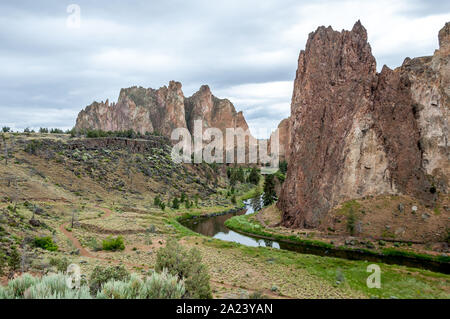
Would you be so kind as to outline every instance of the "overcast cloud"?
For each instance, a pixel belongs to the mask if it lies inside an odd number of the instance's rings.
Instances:
[[[173,80],[182,81],[184,94],[188,97],[203,84],[209,84],[214,95],[232,100],[237,110],[243,111],[252,131],[261,138],[258,132],[276,128],[279,121],[290,114],[290,102],[299,51],[304,48],[308,34],[321,25],[331,25],[335,30],[350,29],[359,18],[368,31],[369,39],[380,70],[384,63],[393,68],[400,66],[406,56],[412,57],[430,55],[438,48],[437,32],[450,18],[450,2],[438,0],[364,1],[293,1],[289,0],[259,1],[235,0],[219,1],[78,1],[50,0],[46,1],[15,1],[0,4],[1,15],[0,24],[0,125],[7,125],[17,129],[47,127],[73,128],[78,111],[94,101],[117,100],[120,88],[136,85],[146,87],[158,88]],[[81,7],[81,28],[67,28],[67,6],[74,3]]]

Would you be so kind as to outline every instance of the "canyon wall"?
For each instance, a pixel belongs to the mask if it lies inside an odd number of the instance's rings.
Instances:
[[[344,201],[369,195],[392,194],[405,194],[413,196],[429,207],[434,205],[438,192],[447,193],[450,169],[448,139],[449,105],[449,23],[439,33],[440,47],[432,57],[406,59],[402,66],[394,70],[384,66],[379,74],[376,70],[376,62],[367,39],[367,32],[358,20],[351,31],[336,32],[330,27],[320,27],[309,35],[305,50],[300,53],[292,98],[290,122],[290,140],[287,176],[277,205],[283,212],[283,222],[285,226],[310,228],[317,227],[330,209]]]

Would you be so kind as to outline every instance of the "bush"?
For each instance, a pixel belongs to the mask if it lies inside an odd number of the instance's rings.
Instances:
[[[161,200],[159,196],[156,196],[154,199],[154,206],[160,206],[161,202]]]
[[[20,254],[16,248],[17,247],[13,247],[9,257],[8,264],[10,270],[12,271],[16,271],[20,269],[21,259],[21,258]]]
[[[103,250],[112,251],[124,250],[125,248],[123,237],[119,236],[115,238],[111,237],[106,238],[108,239],[103,240],[102,245]]]
[[[80,289],[70,289],[67,285],[68,277],[62,274],[57,274],[45,276],[41,278],[36,278],[28,274],[25,274],[9,282],[7,287],[0,287],[0,299],[90,299],[91,297],[87,286],[81,286]]]
[[[179,200],[176,198],[174,198],[172,204],[172,208],[175,209],[179,209]]]
[[[119,281],[126,281],[130,278],[130,273],[122,266],[108,267],[104,267],[96,266],[90,276],[89,281],[89,288],[92,294],[95,294],[101,289],[102,285],[112,280]]]
[[[58,246],[54,243],[51,237],[35,237],[34,242],[34,246],[37,247],[50,251],[54,251],[58,250]]]
[[[356,217],[354,212],[352,208],[350,208],[350,211],[347,220],[347,229],[351,235],[354,235],[355,231],[355,227]]]
[[[5,273],[4,268],[5,270],[6,262],[6,258],[5,254],[1,251],[0,252],[0,276],[3,276]]]
[[[279,168],[280,172],[284,174],[286,174],[288,166],[288,163],[286,161],[282,161],[281,163],[280,161]]]
[[[157,253],[155,269],[160,272],[166,269],[171,275],[176,276],[180,279],[184,279],[186,290],[185,297],[197,299],[207,299],[212,298],[211,290],[209,280],[209,275],[206,266],[200,262],[202,259],[199,251],[194,248],[188,251],[175,241],[171,241],[167,243],[165,247],[159,249]]]
[[[61,258],[52,258],[54,257],[50,258],[49,264],[52,266],[55,266],[58,272],[64,273],[66,272],[69,265],[70,265],[70,261],[65,257],[60,259]]]
[[[155,272],[148,278],[143,281],[138,276],[133,274],[128,281],[118,281],[112,280],[107,282],[97,294],[97,298],[102,299],[180,299],[185,293],[185,289],[183,281],[179,281],[177,276],[170,275],[165,269],[161,274]]]

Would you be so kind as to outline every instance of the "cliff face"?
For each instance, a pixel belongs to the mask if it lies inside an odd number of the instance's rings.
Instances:
[[[291,118],[289,117],[287,118],[282,120],[277,127],[279,135],[279,153],[280,161],[286,160],[287,162],[289,159],[290,148],[291,130]],[[272,141],[271,138],[269,142],[271,146]]]
[[[163,87],[157,90],[138,87],[133,87],[121,90],[118,102],[110,105],[108,101],[100,103],[95,102],[79,113],[76,123],[75,129],[99,129],[107,131],[115,131],[132,129],[141,133],[150,132],[158,132],[169,138],[174,128],[186,127],[193,134],[194,121],[198,119],[203,120],[203,128],[214,127],[220,128],[225,134],[225,129],[240,127],[247,131],[248,127],[242,112],[237,112],[229,100],[216,98],[211,92],[208,86],[202,86],[199,91],[189,98],[185,98],[179,82],[171,81],[168,87]]]
[[[202,120],[204,128],[212,127],[220,129],[225,135],[225,128],[234,128],[241,127],[244,131],[248,129],[248,126],[242,112],[236,112],[235,108],[231,102],[227,99],[220,99],[214,96],[207,85],[203,85],[200,90],[185,100],[185,106],[187,126],[190,132],[193,132],[195,120]]]
[[[448,23],[440,34],[440,50],[431,58],[406,59],[403,66],[395,70],[384,67],[380,75],[376,71],[376,63],[367,40],[366,30],[358,20],[351,31],[336,32],[330,27],[321,27],[309,35],[305,51],[300,53],[291,106],[291,136],[287,177],[282,189],[278,205],[284,212],[283,225],[298,227],[317,227],[330,209],[343,201],[368,195],[391,194],[410,194],[427,205],[432,206],[437,196],[435,190],[446,192],[449,174],[449,151],[447,141],[448,136],[449,104]]]

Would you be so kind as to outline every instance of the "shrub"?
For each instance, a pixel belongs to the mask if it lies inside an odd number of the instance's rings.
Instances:
[[[161,198],[160,200],[159,196],[156,196],[154,199],[154,206],[160,206],[161,202]]]
[[[19,298],[23,297],[24,293],[28,288],[37,283],[38,279],[34,277],[29,274],[23,274],[23,275],[8,282],[7,291],[8,289],[8,294],[13,298]]]
[[[20,254],[16,248],[17,247],[12,247],[12,250],[9,257],[8,264],[9,267],[11,271],[14,271],[19,270],[21,262],[21,258]]]
[[[179,281],[177,276],[170,275],[165,269],[161,274],[155,272],[148,278],[143,281],[135,274],[131,275],[129,281],[120,281],[112,280],[107,282],[97,294],[97,298],[102,299],[179,299],[184,295],[185,289],[183,281]]]
[[[70,289],[67,284],[68,277],[62,274],[56,274],[45,276],[41,278],[36,278],[28,274],[25,274],[9,282],[7,287],[0,287],[0,299],[90,299],[91,297],[87,286],[82,286],[78,289]]]
[[[104,267],[96,266],[90,276],[89,281],[89,286],[91,293],[95,294],[101,289],[102,285],[106,283],[111,280],[120,281],[125,281],[129,279],[130,273],[122,266],[108,267]]]
[[[353,208],[350,208],[349,214],[347,220],[347,229],[351,235],[354,235],[355,231],[355,225],[356,219],[355,214]]]
[[[179,200],[176,198],[174,198],[172,204],[172,208],[175,209],[179,209]]]
[[[184,279],[186,290],[185,296],[189,298],[200,299],[205,299],[212,298],[211,290],[209,280],[209,275],[206,266],[200,262],[202,259],[199,251],[194,248],[188,251],[175,241],[171,241],[166,244],[166,246],[158,250],[157,255],[155,269],[160,272],[166,269],[171,275],[178,276],[179,279]]]
[[[3,276],[5,273],[4,268],[5,270],[6,262],[6,258],[5,254],[1,251],[0,252],[0,276]]]
[[[70,262],[66,257],[62,258],[52,258],[54,257],[50,258],[49,264],[52,266],[55,266],[58,272],[64,273],[66,272],[68,267],[70,264]]]
[[[279,170],[282,172],[280,173],[286,174],[288,166],[287,160],[286,162],[285,160],[279,163]]]
[[[54,251],[58,250],[58,246],[54,243],[51,237],[35,237],[34,242],[34,246],[37,247],[50,251]]]
[[[236,197],[234,194],[231,198],[231,202],[234,204],[238,203],[237,202]]]
[[[111,237],[106,238],[108,239],[103,240],[102,245],[103,250],[116,251],[125,249],[124,240],[123,242],[123,237],[119,236],[115,238]]]

